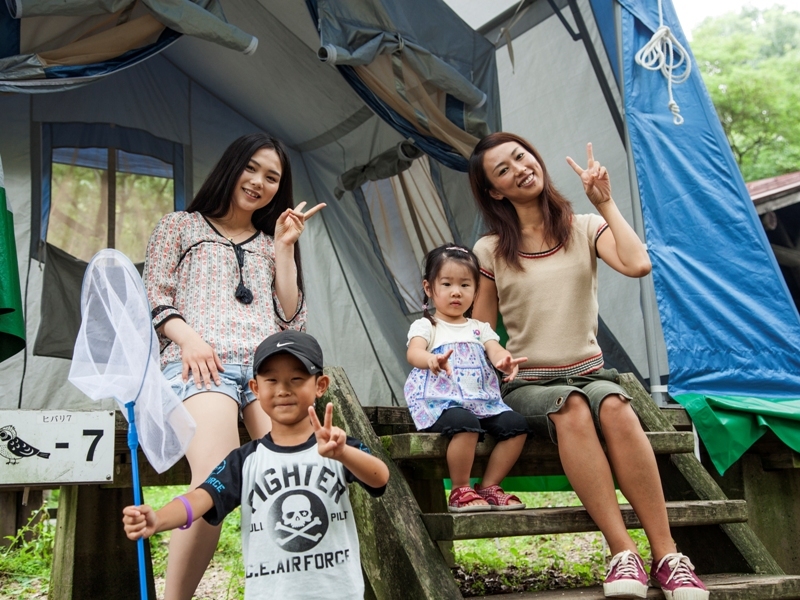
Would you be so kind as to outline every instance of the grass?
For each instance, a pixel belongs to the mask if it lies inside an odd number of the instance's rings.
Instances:
[[[0,598],[24,598],[29,599],[46,598],[55,536],[55,522],[50,519],[47,511],[57,500],[50,496],[39,510],[33,513],[25,526],[14,536],[8,536],[9,546],[0,547]]]
[[[583,533],[540,536],[525,536],[493,539],[458,541],[453,545],[458,568],[456,575],[465,596],[488,592],[515,591],[595,585],[603,580],[608,552],[599,533]],[[0,600],[46,599],[55,532],[55,522],[47,518],[47,509],[57,505],[58,496],[56,492],[47,498],[42,509],[33,515],[24,529],[14,538],[11,546],[0,548]],[[241,552],[240,518],[238,509],[224,521],[217,551],[195,598],[199,600],[244,600],[244,571]],[[574,492],[553,492],[531,493],[520,492],[519,497],[530,507],[556,507],[581,505]],[[155,535],[150,541],[158,597],[162,597],[170,532]],[[149,504],[159,508],[186,489],[182,486],[144,488],[144,499]],[[631,534],[646,565],[650,559],[649,546],[642,530],[630,530]],[[618,492],[619,502],[627,502]]]

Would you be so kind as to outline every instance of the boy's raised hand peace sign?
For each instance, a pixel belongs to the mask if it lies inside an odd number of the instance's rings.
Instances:
[[[343,455],[346,445],[346,433],[340,428],[332,426],[332,421],[333,407],[332,403],[328,403],[325,408],[324,424],[321,424],[315,412],[314,406],[308,407],[309,415],[317,442],[319,455],[328,458],[338,459]]]
[[[305,221],[327,205],[324,203],[320,203],[303,213],[306,203],[304,200],[294,208],[286,209],[278,218],[275,225],[275,232],[274,237],[275,241],[287,245],[291,245],[297,242],[304,229]]]
[[[611,191],[610,178],[606,168],[593,158],[592,143],[587,143],[587,159],[588,165],[586,169],[581,168],[570,156],[566,158],[568,163],[581,178],[586,195],[595,207],[598,207],[611,199]]]

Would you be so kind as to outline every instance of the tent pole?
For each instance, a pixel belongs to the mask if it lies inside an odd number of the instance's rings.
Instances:
[[[652,274],[639,279],[641,305],[643,316],[647,357],[651,395],[659,406],[667,406],[667,386],[661,384],[658,347],[658,329],[656,320],[658,316]],[[624,138],[633,211],[632,216],[634,230],[641,239],[646,242],[646,234],[644,226],[641,201],[635,165],[629,134],[625,104],[624,63],[623,56],[622,27],[622,9],[620,4],[617,0],[614,4],[614,13],[619,79],[619,86],[622,103]]]

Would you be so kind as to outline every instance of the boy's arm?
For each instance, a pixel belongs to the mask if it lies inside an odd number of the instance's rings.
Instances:
[[[155,512],[149,505],[129,506],[123,509],[123,521],[126,534],[129,539],[134,540],[141,538],[148,538],[157,533],[181,527],[187,523],[188,515],[185,505],[177,498]],[[208,492],[202,489],[195,489],[182,496],[189,502],[192,512],[192,521],[199,519],[209,510],[213,507],[213,500]]]
[[[358,480],[372,488],[381,488],[387,484],[389,477],[389,471],[387,466],[379,459],[359,449],[348,446],[346,433],[340,428],[332,426],[333,404],[328,402],[325,409],[324,424],[321,424],[313,407],[309,407],[309,416],[313,426],[320,455],[340,461]]]
[[[389,471],[387,466],[379,459],[364,451],[349,445],[345,444],[342,454],[338,459],[352,474],[357,479],[371,488],[382,488],[388,483],[389,477]]]

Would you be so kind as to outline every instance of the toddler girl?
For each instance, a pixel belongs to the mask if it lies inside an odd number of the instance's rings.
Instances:
[[[489,510],[513,510],[525,507],[516,496],[504,492],[499,484],[519,457],[529,430],[525,419],[501,401],[498,378],[492,365],[507,375],[503,381],[511,381],[516,376],[519,364],[528,361],[526,357],[514,359],[498,342],[499,337],[488,324],[469,318],[480,278],[479,264],[475,255],[465,247],[449,244],[432,250],[426,257],[423,289],[425,296],[435,307],[435,316],[429,314],[427,300],[424,306],[424,317],[414,322],[409,329],[407,359],[413,367],[404,388],[406,400],[417,429],[424,432],[437,432],[451,439],[447,451],[447,460],[452,486],[448,509],[452,512],[473,512]],[[485,470],[483,480],[472,489],[469,484],[476,446],[487,431],[497,442]]]

